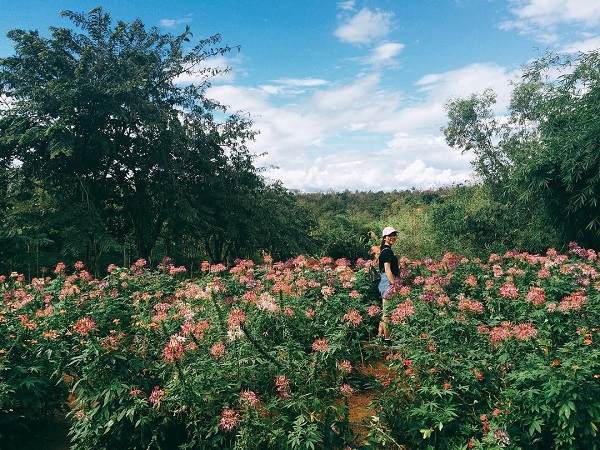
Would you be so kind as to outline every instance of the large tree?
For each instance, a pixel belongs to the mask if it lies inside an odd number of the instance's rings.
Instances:
[[[524,68],[522,79],[515,85],[508,113],[505,117],[496,117],[491,110],[496,98],[490,90],[478,95],[474,94],[468,98],[452,100],[447,105],[449,123],[443,130],[449,144],[464,151],[471,151],[475,153],[474,168],[485,183],[493,189],[496,199],[522,218],[521,225],[526,227],[544,217],[551,223],[562,241],[576,240],[583,245],[600,248],[600,210],[597,206],[600,192],[600,52],[597,50],[573,55],[550,54],[535,61]]]
[[[36,31],[13,30],[7,34],[14,43],[15,55],[0,60],[0,94],[8,104],[0,110],[0,161],[3,166],[17,168],[25,179],[35,181],[53,199],[58,211],[69,211],[77,220],[80,240],[90,247],[88,255],[97,255],[99,240],[120,242],[133,235],[139,257],[148,256],[168,220],[188,221],[196,229],[220,226],[215,222],[216,214],[226,207],[213,187],[224,187],[219,178],[226,171],[247,180],[248,191],[262,185],[244,142],[253,137],[250,119],[240,114],[228,114],[225,107],[205,97],[210,79],[228,69],[210,67],[210,58],[232,51],[230,47],[219,45],[220,37],[216,35],[192,45],[190,29],[177,36],[161,33],[155,27],[147,30],[139,20],[127,24],[119,21],[113,28],[110,16],[99,7],[84,15],[64,10],[61,15],[71,20],[75,28],[51,28],[51,38],[44,38]],[[193,77],[197,83],[184,85],[178,83],[184,77]]]

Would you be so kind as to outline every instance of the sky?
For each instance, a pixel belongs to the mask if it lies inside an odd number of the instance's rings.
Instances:
[[[600,0],[169,0],[0,0],[0,57],[12,56],[14,49],[6,34],[11,29],[38,30],[41,35],[50,37],[49,27],[71,27],[71,21],[58,15],[61,9],[84,13],[100,5],[115,22],[141,20],[146,27],[157,27],[161,32],[179,35],[189,26],[194,36],[191,43],[220,33],[223,45],[241,48],[211,61],[211,65],[232,69],[225,76],[214,78],[206,96],[226,104],[232,113],[242,111],[252,118],[258,136],[248,145],[267,180],[279,180],[286,188],[303,192],[423,190],[473,182],[471,155],[447,146],[441,128],[448,123],[444,104],[492,88],[498,96],[497,113],[505,112],[512,88],[510,82],[517,81],[524,65],[549,52],[587,51],[600,48]]]

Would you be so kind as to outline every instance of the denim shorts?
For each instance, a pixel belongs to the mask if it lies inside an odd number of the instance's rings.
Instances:
[[[380,281],[378,285],[378,289],[383,300],[385,297],[385,295],[391,286],[391,284],[385,272],[382,272]]]

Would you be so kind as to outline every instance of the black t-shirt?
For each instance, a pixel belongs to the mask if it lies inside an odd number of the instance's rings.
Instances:
[[[399,274],[399,269],[398,258],[394,254],[390,246],[384,245],[380,253],[379,260],[379,268],[380,272],[384,272],[384,264],[388,261],[390,264],[392,273],[396,278]]]

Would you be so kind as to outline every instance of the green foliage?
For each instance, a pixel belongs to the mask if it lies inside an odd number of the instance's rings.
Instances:
[[[557,246],[560,241],[553,228],[549,226],[543,212],[537,211],[534,215],[529,211],[523,211],[519,205],[513,205],[497,200],[489,186],[456,186],[448,190],[431,208],[432,233],[438,248],[474,257],[483,257],[487,254],[517,249],[528,252],[537,253],[550,246]]]
[[[598,155],[599,80],[598,73],[600,51],[594,50],[576,55],[550,55],[538,59],[525,68],[521,81],[514,87],[507,118],[501,121],[492,111],[496,96],[489,90],[480,95],[473,94],[469,98],[450,101],[447,105],[449,123],[443,130],[449,144],[464,151],[471,151],[475,154],[474,169],[492,191],[494,201],[509,208],[526,230],[530,224],[537,226],[537,235],[542,237],[550,225],[561,242],[575,241],[596,249],[600,243],[600,222],[597,205],[600,182],[600,161]]]

